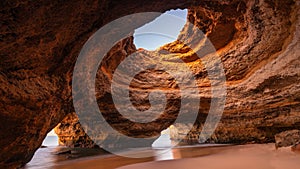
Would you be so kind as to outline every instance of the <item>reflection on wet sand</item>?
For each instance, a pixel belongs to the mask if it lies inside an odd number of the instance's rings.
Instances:
[[[32,160],[23,168],[28,169],[38,169],[67,168],[103,168],[108,169],[115,168],[132,164],[143,162],[156,161],[171,160],[184,158],[197,157],[211,154],[215,153],[220,152],[224,149],[229,148],[224,145],[218,145],[214,144],[212,145],[206,144],[198,145],[182,146],[173,148],[176,144],[171,142],[170,137],[167,130],[153,143],[152,147],[142,148],[136,148],[128,149],[120,153],[124,155],[123,157],[108,153],[108,152],[102,149],[80,148],[69,148],[60,146],[52,147],[40,148],[36,153]],[[151,157],[149,158],[124,158],[129,156],[132,157]]]
[[[25,169],[54,169],[116,169],[151,169],[155,168],[164,169],[184,169],[182,168],[195,169],[201,168],[208,169],[254,169],[297,169],[300,165],[300,155],[291,151],[290,148],[283,148],[276,150],[274,144],[262,144],[260,145],[244,145],[240,146],[226,145],[200,145],[175,147],[171,149],[165,148],[144,148],[132,149],[123,153],[127,155],[143,156],[147,155],[153,157],[145,158],[128,158],[107,153],[100,149],[96,150],[92,149],[88,150],[72,149],[65,154],[57,154],[57,149],[55,154],[44,153],[44,156],[35,156],[38,158],[30,164]],[[65,152],[66,148],[64,149],[59,149],[59,152]],[[43,149],[39,151],[45,151],[48,149]]]
[[[300,162],[300,155],[296,153],[291,152],[290,148],[284,148],[275,150],[274,144],[264,144],[260,145],[247,145],[230,147],[225,151],[214,153],[200,157],[192,158],[183,158],[174,160],[160,161],[155,161],[136,164],[129,165],[120,167],[117,169],[151,169],[155,168],[164,169],[197,169],[201,168],[206,169],[254,169],[294,169],[299,168]],[[195,154],[193,153],[186,153],[189,154]],[[182,151],[180,153],[182,156]]]
[[[101,156],[85,158],[68,161],[62,162],[56,165],[55,168],[60,169],[72,169],[76,168],[99,169],[112,169],[133,164],[146,162],[155,161],[171,160],[185,158],[198,157],[207,155],[223,151],[230,148],[229,146],[211,146],[204,145],[200,146],[191,146],[181,147],[170,149],[155,149],[149,148],[139,149],[135,149],[135,151],[125,152],[124,153],[131,154],[133,153],[137,155],[141,155],[148,154],[154,156],[149,158],[129,158],[113,155]]]
[[[232,146],[228,145],[199,145],[197,146],[187,146],[179,147],[171,149],[158,149],[154,150],[154,157],[155,161],[159,161],[176,159],[187,158],[197,157],[204,156],[212,154],[219,153],[225,150],[232,148]]]

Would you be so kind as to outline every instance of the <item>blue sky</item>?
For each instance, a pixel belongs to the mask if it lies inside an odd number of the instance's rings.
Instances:
[[[163,45],[171,42],[177,39],[177,37],[179,33],[183,27],[186,22],[187,13],[187,9],[183,10],[177,9],[179,10],[171,10],[166,12],[157,18],[153,21],[135,30],[134,37],[134,44],[135,44],[137,48],[143,48],[149,50],[154,50]]]

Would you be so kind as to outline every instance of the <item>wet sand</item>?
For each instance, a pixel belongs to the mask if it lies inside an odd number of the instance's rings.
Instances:
[[[148,162],[147,163],[130,165],[118,168],[119,169],[151,169],[155,168],[164,169],[197,169],[201,168],[208,169],[296,169],[300,167],[300,154],[298,154],[291,152],[290,148],[283,148],[275,151],[274,144],[268,145],[254,145],[236,146],[223,152],[217,153],[202,157],[173,160],[168,161]]]
[[[274,144],[265,144],[261,145],[253,145],[209,147],[193,146],[172,149],[163,154],[158,150],[154,151],[149,149],[141,149],[131,153],[139,154],[140,153],[154,153],[154,158],[144,158],[140,159],[136,158],[128,158],[112,155],[104,157],[92,157],[68,161],[63,162],[57,165],[55,168],[60,169],[80,169],[84,168],[91,169],[111,169],[115,168],[122,169],[151,169],[155,168],[164,169],[197,169],[201,168],[208,169],[263,169],[295,169],[300,167],[300,154],[291,152],[290,148],[284,148],[276,150]]]
[[[169,149],[163,149],[141,148],[136,148],[133,150],[124,152],[124,155],[144,156],[146,154],[152,157],[146,158],[128,158],[111,154],[90,157],[86,157],[78,159],[73,160],[61,161],[56,163],[55,167],[50,167],[53,168],[61,169],[86,168],[91,169],[95,168],[100,169],[111,169],[132,164],[148,162],[155,161],[170,160],[183,158],[187,158],[203,156],[223,151],[227,149],[228,145],[199,145],[197,146],[186,146],[177,148]]]

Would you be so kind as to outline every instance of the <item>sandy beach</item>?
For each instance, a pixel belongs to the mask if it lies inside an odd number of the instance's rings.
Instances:
[[[80,169],[84,168],[91,169],[111,169],[115,168],[122,169],[151,169],[155,168],[164,169],[196,169],[200,168],[215,169],[259,169],[295,169],[299,167],[300,163],[300,154],[292,152],[289,148],[283,148],[276,150],[274,144],[266,144],[256,145],[227,146],[207,147],[196,146],[180,147],[172,149],[163,154],[159,151],[155,151],[148,149],[135,151],[129,153],[153,153],[154,156],[149,158],[127,158],[113,155],[88,157],[79,159],[60,162],[53,168],[60,169]]]

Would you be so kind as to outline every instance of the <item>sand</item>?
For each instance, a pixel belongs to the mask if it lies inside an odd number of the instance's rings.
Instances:
[[[84,168],[91,169],[114,169],[112,168],[124,169],[198,169],[202,168],[207,169],[296,169],[300,167],[300,154],[292,152],[289,148],[283,148],[276,150],[274,144],[264,144],[260,145],[253,145],[210,147],[194,147],[174,148],[164,155],[160,154],[157,154],[157,151],[153,152],[152,150],[140,150],[133,153],[156,153],[155,157],[138,159],[132,158],[128,158],[112,155],[104,157],[93,157],[87,158],[64,162],[56,166],[57,169],[80,169]]]

